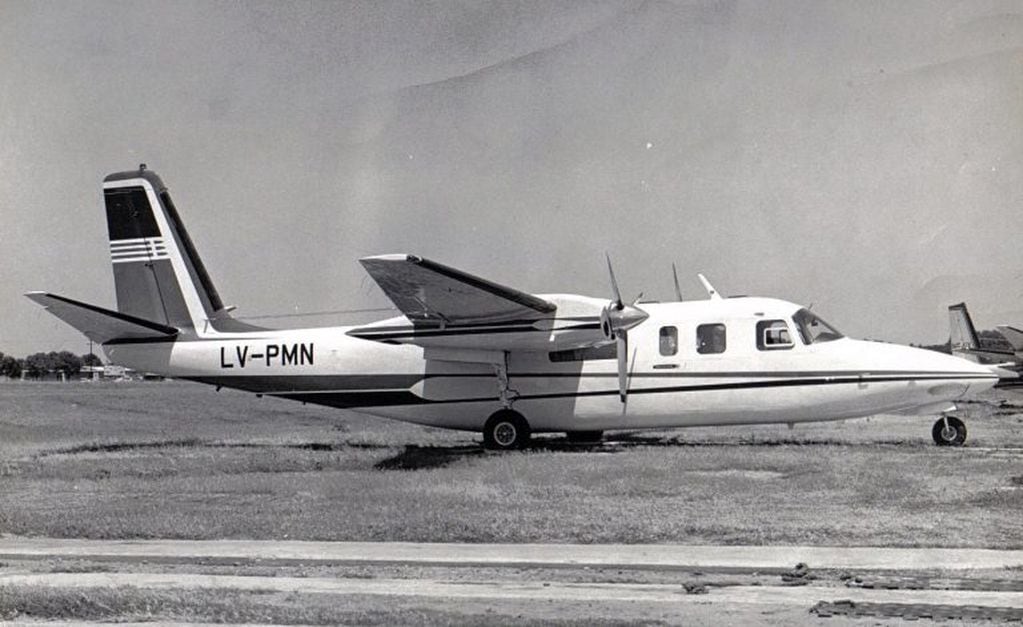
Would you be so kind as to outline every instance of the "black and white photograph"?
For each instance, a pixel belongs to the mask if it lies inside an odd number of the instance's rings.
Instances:
[[[1023,0],[0,0],[0,349],[0,622],[7,624],[484,625],[788,625],[1020,624],[1023,609]]]

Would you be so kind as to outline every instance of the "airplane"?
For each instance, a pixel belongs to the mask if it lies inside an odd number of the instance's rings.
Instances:
[[[950,350],[953,355],[987,366],[999,374],[1001,378],[996,387],[1020,387],[1023,383],[1019,376],[1020,372],[1023,368],[1023,332],[1009,325],[997,325],[996,329],[1012,349],[1001,348],[996,345],[982,345],[965,302],[948,306],[950,329]]]
[[[967,432],[963,420],[951,414],[955,401],[992,387],[999,377],[987,367],[934,351],[848,338],[806,307],[773,298],[721,296],[701,274],[709,299],[685,301],[666,302],[625,302],[607,258],[612,298],[523,292],[413,254],[390,254],[361,258],[360,263],[403,315],[368,324],[325,328],[269,329],[236,318],[222,300],[161,178],[142,164],[138,169],[105,176],[103,189],[117,304],[112,310],[41,291],[25,295],[97,343],[111,362],[174,378],[360,412],[430,426],[481,432],[485,448],[500,450],[523,449],[534,433],[565,432],[571,441],[599,442],[605,431],[840,420],[884,413],[943,414],[931,431],[938,445],[963,445]]]

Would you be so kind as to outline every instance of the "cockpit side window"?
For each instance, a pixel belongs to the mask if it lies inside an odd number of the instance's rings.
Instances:
[[[659,335],[659,351],[661,356],[672,356],[678,353],[678,329],[674,326],[665,326],[660,328]]]
[[[788,326],[784,320],[764,320],[757,322],[756,328],[757,348],[762,351],[770,350],[790,349],[795,345]]]
[[[806,309],[801,309],[793,315],[793,320],[803,342],[808,345],[841,339],[845,336],[822,319]]]
[[[712,324],[705,324],[697,326],[697,352],[700,354],[714,354],[726,352],[726,328],[724,324],[718,323]]]

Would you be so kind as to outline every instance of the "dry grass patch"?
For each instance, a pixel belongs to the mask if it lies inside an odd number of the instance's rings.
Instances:
[[[271,591],[244,591],[229,589],[166,589],[154,590],[131,587],[62,589],[37,586],[0,586],[0,621],[61,621],[230,623],[300,625],[410,625],[414,624],[475,625],[539,625],[553,624],[550,619],[524,616],[515,604],[471,601],[454,604],[443,600],[435,602],[350,595],[302,594]],[[597,614],[586,618],[572,619],[560,618],[554,622],[561,625],[616,625],[635,624],[631,621],[602,617]]]
[[[930,419],[895,418],[813,425],[790,432],[783,427],[741,427],[615,435],[615,443],[589,450],[563,446],[561,437],[545,436],[533,450],[503,455],[482,451],[470,434],[434,430],[282,402],[270,406],[242,394],[223,395],[224,405],[212,404],[210,389],[181,383],[107,389],[69,385],[0,387],[0,396],[31,404],[39,414],[16,412],[17,429],[0,423],[0,439],[19,451],[0,462],[0,532],[61,537],[122,538],[217,538],[509,542],[745,543],[851,545],[1019,547],[1022,536],[1018,452],[937,448],[928,443]],[[977,421],[970,430],[979,440],[1023,447],[1023,437],[1012,414]],[[80,387],[85,389],[76,426],[47,431]]]

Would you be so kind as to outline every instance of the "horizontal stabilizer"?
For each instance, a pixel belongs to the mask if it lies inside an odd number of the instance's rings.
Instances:
[[[1023,330],[1021,330],[1009,325],[997,325],[996,328],[999,333],[1010,343],[1015,351],[1023,351]]]
[[[123,341],[165,339],[173,339],[178,333],[178,329],[125,314],[44,292],[29,292],[25,296],[44,307],[50,313],[81,332],[96,343],[104,344],[113,341]]]
[[[554,304],[542,298],[492,282],[470,274],[417,256],[400,254],[361,258],[360,262],[385,293],[410,320],[446,324],[491,323],[515,320],[534,320],[553,313],[557,308]]]

